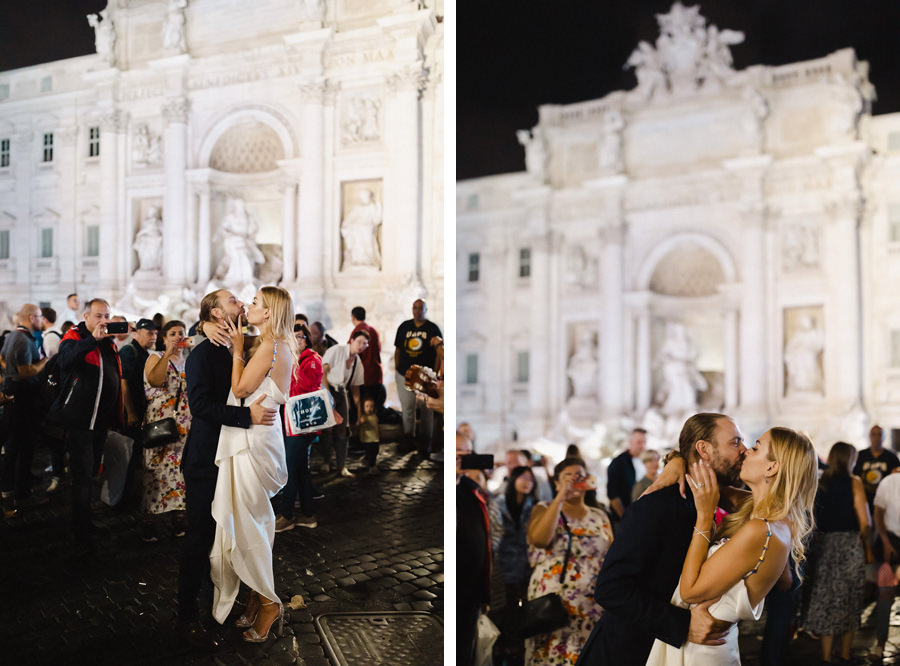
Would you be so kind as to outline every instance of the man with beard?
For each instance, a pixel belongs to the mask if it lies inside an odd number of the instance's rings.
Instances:
[[[211,509],[216,487],[218,469],[215,460],[222,425],[245,428],[255,425],[270,425],[275,422],[277,411],[261,405],[264,395],[248,406],[231,406],[226,404],[231,386],[232,359],[229,340],[218,332],[226,320],[244,322],[244,305],[229,291],[222,289],[206,295],[201,302],[199,318],[204,331],[221,342],[217,345],[207,339],[196,346],[187,359],[185,368],[188,397],[192,420],[181,463],[185,481],[187,529],[182,548],[178,586],[178,628],[183,638],[193,646],[208,649],[218,648],[219,641],[200,621],[198,598],[203,593],[206,606],[211,606],[213,593],[211,580],[209,554],[214,541],[216,526]]]
[[[696,515],[693,497],[688,487],[686,499],[680,496],[678,486],[671,486],[644,496],[630,506],[623,519],[598,576],[594,597],[595,602],[604,608],[604,613],[582,650],[578,665],[645,665],[655,638],[679,647],[687,641],[709,645],[721,645],[732,625],[712,617],[707,609],[716,599],[706,601],[689,610],[670,604],[693,533]],[[746,450],[740,430],[731,417],[713,413],[701,413],[690,417],[685,423],[679,437],[679,452],[687,466],[700,460],[716,471],[720,492],[720,505],[736,495],[730,485],[738,483],[740,470]]]

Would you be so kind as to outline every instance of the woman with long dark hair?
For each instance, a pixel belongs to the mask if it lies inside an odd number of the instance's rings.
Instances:
[[[828,467],[820,479],[815,501],[815,529],[810,561],[810,582],[804,628],[821,636],[823,663],[832,663],[831,655],[837,635],[841,660],[849,662],[854,633],[859,628],[864,596],[865,563],[873,559],[869,540],[870,517],[862,480],[851,473],[857,454],[856,447],[844,442],[837,442],[832,446],[828,456]]]

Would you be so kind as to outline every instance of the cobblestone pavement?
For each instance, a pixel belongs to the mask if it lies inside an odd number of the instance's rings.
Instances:
[[[286,610],[284,637],[261,644],[245,644],[231,619],[219,630],[226,644],[209,655],[189,649],[174,632],[179,542],[168,529],[161,530],[158,543],[143,543],[133,515],[95,504],[95,522],[110,530],[93,556],[75,556],[68,530],[70,492],[68,486],[51,495],[50,504],[19,511],[19,515],[0,524],[0,664],[298,664],[326,666],[330,663],[313,620],[324,613],[364,611],[427,611],[443,620],[443,484],[440,465],[431,461],[417,462],[412,454],[399,455],[396,445],[385,445],[380,455],[381,475],[362,474],[348,479],[332,475],[313,476],[327,496],[316,503],[317,529],[298,528],[276,535],[274,552],[276,588],[285,604],[298,593],[308,604],[306,609]],[[314,457],[313,468],[322,462]]]

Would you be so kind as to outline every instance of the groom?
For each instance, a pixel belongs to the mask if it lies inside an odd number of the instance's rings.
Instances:
[[[248,407],[226,405],[231,385],[232,356],[228,347],[216,345],[205,339],[192,350],[186,361],[187,391],[192,420],[182,458],[182,469],[185,481],[187,528],[181,555],[178,596],[178,622],[180,633],[187,642],[196,647],[211,649],[218,647],[218,639],[199,622],[198,598],[202,590],[211,603],[212,591],[209,556],[214,539],[216,526],[211,510],[215,492],[218,469],[214,461],[222,425],[246,428],[255,425],[270,425],[275,422],[278,411],[261,406],[264,395]],[[228,290],[218,290],[203,297],[200,307],[200,331],[203,323],[224,324],[226,318],[233,321],[244,316],[244,305]]]
[[[691,539],[696,516],[693,498],[688,489],[687,498],[680,497],[678,486],[671,486],[643,497],[629,507],[599,573],[594,595],[595,602],[605,610],[583,649],[576,666],[644,666],[655,638],[680,648],[686,641],[710,645],[722,644],[732,624],[712,618],[707,609],[715,600],[709,600],[688,610],[670,604]],[[689,469],[692,463],[701,460],[708,463],[716,473],[721,494],[731,496],[728,484],[736,484],[746,450],[740,430],[731,418],[721,414],[701,413],[690,417],[685,423],[679,437],[679,450]]]

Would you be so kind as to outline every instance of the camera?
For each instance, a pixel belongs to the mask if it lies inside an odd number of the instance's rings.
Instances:
[[[107,324],[106,328],[107,334],[125,334],[129,332],[129,325],[127,321],[121,322],[115,321],[117,322],[111,322]]]

